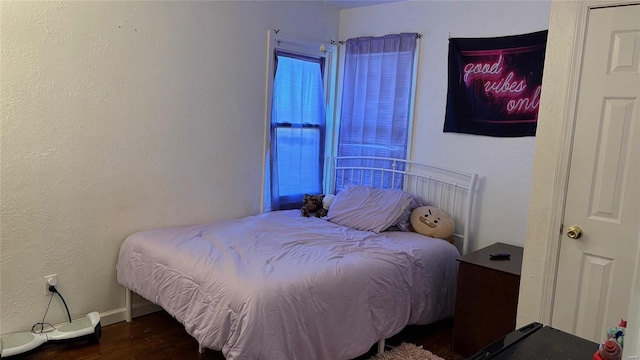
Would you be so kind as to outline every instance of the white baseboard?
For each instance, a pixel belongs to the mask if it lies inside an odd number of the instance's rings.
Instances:
[[[100,313],[100,321],[102,326],[106,326],[120,322],[126,321],[126,307],[121,308],[117,309]],[[137,317],[142,316],[162,310],[163,309],[159,306],[146,301],[138,303],[134,303],[132,306],[132,314],[134,318]]]

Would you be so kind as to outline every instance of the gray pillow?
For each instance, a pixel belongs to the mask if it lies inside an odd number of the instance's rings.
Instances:
[[[411,213],[414,209],[419,207],[426,206],[426,204],[422,204],[422,201],[417,197],[411,194],[412,199],[409,204],[404,210],[400,216],[397,220],[392,226],[396,226],[399,231],[403,231],[408,232],[412,229],[410,227],[411,225],[410,221]]]
[[[370,231],[379,233],[395,223],[411,203],[413,199],[412,195],[401,190],[389,189],[379,189],[368,186],[357,185],[353,185],[345,188],[337,194],[328,212],[327,220],[337,224],[354,228],[358,230]]]

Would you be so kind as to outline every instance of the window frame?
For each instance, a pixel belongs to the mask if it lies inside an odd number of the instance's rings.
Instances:
[[[267,169],[270,165],[269,153],[270,155],[271,137],[272,105],[276,50],[308,57],[324,57],[323,82],[324,86],[325,122],[324,147],[325,151],[322,171],[323,175],[323,191],[327,193],[328,186],[331,181],[332,172],[331,155],[334,147],[335,129],[335,109],[338,47],[333,44],[325,44],[326,52],[320,52],[321,40],[310,40],[284,34],[280,31],[270,29],[267,33],[266,80],[264,111],[264,135],[262,172],[261,207],[263,212],[271,211],[271,204],[264,201],[270,182],[266,177],[268,173]]]

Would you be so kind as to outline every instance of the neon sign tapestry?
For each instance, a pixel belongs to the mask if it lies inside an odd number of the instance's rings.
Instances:
[[[449,42],[449,68],[448,93],[444,132],[454,132],[503,137],[535,136],[540,99],[547,30],[528,34],[495,38],[451,38]]]

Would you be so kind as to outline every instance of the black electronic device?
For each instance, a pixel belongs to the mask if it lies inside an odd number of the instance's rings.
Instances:
[[[487,346],[470,357],[468,360],[483,360],[487,359],[498,360],[538,360],[542,359],[553,360],[580,359],[592,359],[593,355],[598,350],[598,344],[578,337],[551,327],[534,322],[510,333]]]
[[[510,260],[511,254],[507,253],[497,253],[493,254],[490,254],[490,260]]]

